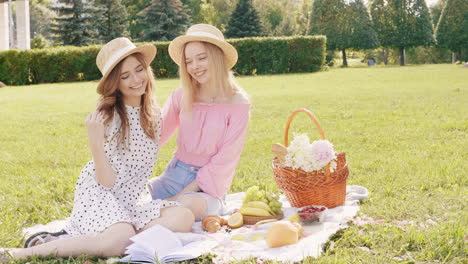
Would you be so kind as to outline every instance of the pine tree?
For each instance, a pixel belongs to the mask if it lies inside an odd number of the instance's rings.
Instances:
[[[183,4],[187,6],[190,11],[190,15],[194,24],[201,23],[205,22],[204,21],[202,14],[202,9],[201,4],[202,6],[202,1],[200,0],[181,0]]]
[[[128,18],[127,19],[129,24],[129,28],[128,29],[130,33],[130,37],[133,39],[141,39],[143,35],[142,31],[143,31],[144,27],[139,23],[139,18],[138,13],[142,12],[141,11],[149,6],[151,2],[151,0],[121,0],[122,4],[126,7],[126,10],[128,14]]]
[[[98,4],[100,18],[98,22],[98,29],[100,37],[105,43],[115,38],[120,37],[126,37],[129,35],[128,30],[128,15],[125,8],[122,4],[120,0],[96,0],[96,4]]]
[[[456,54],[456,60],[462,60],[461,55],[463,49],[468,49],[468,2],[465,0],[448,0],[445,7],[442,11],[441,16],[437,25],[436,32],[437,41],[439,46],[448,48]]]
[[[429,10],[424,0],[375,0],[371,5],[371,14],[374,21],[377,34],[380,42],[383,47],[391,47],[398,48],[400,52],[400,65],[406,65],[405,48],[420,46],[428,46],[434,43],[433,30]]]
[[[150,5],[139,13],[139,22],[143,27],[143,36],[140,40],[147,41],[170,41],[179,35],[183,34],[191,23],[190,17],[188,13],[189,11],[185,5],[179,0],[153,0]]]
[[[260,20],[258,13],[254,7],[251,0],[239,0],[239,1],[235,9],[230,18],[226,32],[226,36],[230,38],[239,38],[248,37],[259,36],[263,35],[262,28]]]
[[[52,32],[57,35],[57,40],[65,45],[81,46],[100,42],[98,41],[98,31],[95,23],[96,17],[97,9],[88,2],[85,3],[81,0],[67,1],[72,4],[53,8],[60,16],[56,18],[56,22],[52,28]]]

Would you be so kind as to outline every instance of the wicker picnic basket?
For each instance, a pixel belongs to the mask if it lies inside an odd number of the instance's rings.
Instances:
[[[346,193],[346,181],[349,174],[344,152],[337,154],[337,167],[332,173],[327,165],[325,172],[319,171],[306,172],[301,169],[295,169],[286,166],[278,161],[278,158],[274,158],[272,162],[272,166],[276,182],[278,186],[284,193],[286,197],[293,207],[301,207],[309,205],[323,205],[329,208],[339,206],[344,204]],[[324,133],[317,118],[307,109],[301,108],[293,111],[287,121],[284,133],[284,145],[288,147],[288,136],[290,124],[296,114],[300,112],[306,113],[312,120],[320,133],[321,139],[325,139]]]

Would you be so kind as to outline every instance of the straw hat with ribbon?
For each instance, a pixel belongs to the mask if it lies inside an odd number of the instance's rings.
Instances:
[[[211,25],[205,24],[195,24],[188,29],[185,35],[180,36],[176,38],[170,43],[169,48],[169,54],[172,59],[176,64],[180,66],[182,57],[184,50],[185,44],[189,42],[198,41],[207,42],[215,45],[220,48],[223,52],[225,56],[226,62],[229,70],[236,64],[238,58],[238,54],[235,48],[230,44],[226,42],[223,35],[221,31],[215,27]]]
[[[127,38],[121,37],[112,40],[103,46],[99,52],[96,59],[96,63],[103,76],[100,81],[100,83],[104,81],[117,64],[128,56],[135,53],[140,53],[142,54],[147,65],[150,65],[154,59],[157,51],[155,45],[148,44],[137,47]],[[98,94],[102,94],[105,92],[98,89]]]

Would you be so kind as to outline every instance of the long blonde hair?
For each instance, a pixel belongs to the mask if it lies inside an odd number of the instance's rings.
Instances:
[[[222,96],[225,97],[231,97],[239,93],[243,94],[247,99],[247,94],[243,89],[235,80],[233,72],[228,69],[223,51],[215,45],[207,42],[201,42],[205,47],[209,63],[208,69],[211,73],[212,78],[210,84],[216,87],[220,87]],[[185,61],[185,48],[188,43],[186,43],[183,49],[181,62],[179,68],[179,73],[181,81],[181,85],[183,90],[182,105],[183,111],[191,112],[194,101],[200,91],[199,83],[191,77],[187,70],[187,67]]]
[[[125,140],[129,134],[129,122],[125,105],[123,101],[123,95],[119,89],[119,85],[122,66],[124,59],[117,64],[107,78],[100,83],[97,90],[102,92],[98,104],[98,111],[105,113],[106,116],[105,125],[109,124],[112,120],[115,112],[119,115],[121,122],[121,126],[118,133],[118,145],[123,145],[127,146],[129,140]],[[134,56],[143,66],[146,72],[148,80],[146,89],[141,99],[140,118],[141,127],[146,135],[153,140],[157,140],[156,131],[156,122],[157,114],[154,109],[160,109],[153,98],[153,94],[155,87],[155,79],[154,74],[150,66],[146,62],[142,54],[140,53],[135,53],[129,56]]]

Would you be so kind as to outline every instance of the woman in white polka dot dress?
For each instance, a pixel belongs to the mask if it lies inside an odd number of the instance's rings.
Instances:
[[[111,41],[102,48],[97,57],[97,64],[103,75],[97,89],[101,97],[96,111],[88,115],[86,121],[89,143],[93,159],[82,170],[77,183],[73,211],[68,220],[65,230],[70,236],[27,248],[6,250],[15,258],[23,258],[33,255],[46,256],[52,254],[63,257],[76,256],[84,254],[105,257],[122,255],[130,242],[130,237],[156,224],[160,224],[175,232],[189,232],[194,222],[194,217],[190,209],[179,207],[177,202],[162,200],[152,200],[145,186],[147,179],[151,176],[159,148],[159,139],[161,131],[161,125],[159,109],[153,101],[154,78],[150,65],[156,54],[156,49],[152,44],[137,47],[126,38],[119,38]]]

